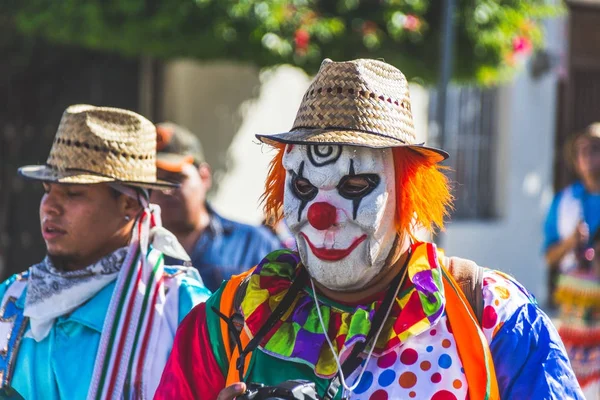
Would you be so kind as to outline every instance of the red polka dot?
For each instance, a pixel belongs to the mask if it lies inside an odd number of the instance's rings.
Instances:
[[[400,358],[402,363],[406,365],[410,365],[414,364],[417,360],[418,359],[418,355],[417,351],[411,348],[405,349],[402,353]]]
[[[409,393],[409,397],[411,398],[415,398],[416,396],[416,392],[412,391],[410,392]]]
[[[452,331],[452,327],[451,327],[449,319],[447,317],[446,322],[446,326],[449,333],[450,333],[454,332]]]
[[[494,327],[497,321],[497,316],[498,318],[496,311],[493,307],[488,305],[484,308],[483,313],[482,324],[483,328],[488,329]]]
[[[431,337],[432,336],[435,336],[437,332],[436,329],[432,329],[430,332]]]
[[[397,358],[397,355],[395,351],[393,351],[383,356],[378,359],[377,364],[379,368],[386,369],[392,366],[395,362]]]
[[[449,348],[451,345],[451,341],[448,339],[444,339],[442,342],[442,347],[447,348]]]
[[[369,400],[388,400],[388,395],[386,391],[382,389],[380,389],[376,391],[369,397]]]
[[[490,277],[486,277],[485,279],[484,277],[484,284],[485,286],[496,283],[496,281],[495,279]]]
[[[442,390],[437,392],[431,397],[431,400],[457,400],[456,396],[450,392],[446,390]]]
[[[434,373],[431,377],[431,381],[434,383],[439,383],[441,381],[442,377],[440,373]]]

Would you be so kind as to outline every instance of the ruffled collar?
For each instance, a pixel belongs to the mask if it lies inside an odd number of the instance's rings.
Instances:
[[[390,352],[411,337],[420,334],[436,323],[443,314],[445,301],[443,291],[442,276],[438,261],[439,255],[434,244],[426,243],[417,243],[412,246],[412,256],[409,262],[407,278],[394,304],[373,352],[374,357],[379,357]],[[299,292],[290,309],[260,343],[261,350],[280,359],[298,362],[311,366],[319,377],[331,378],[337,372],[337,366],[326,340],[318,317],[312,289],[308,286]],[[302,267],[297,253],[286,250],[279,250],[268,255],[257,267],[250,278],[246,294],[241,306],[245,319],[245,329],[251,339],[266,321],[288,291],[294,278]],[[354,306],[338,304],[322,296],[318,296],[323,320],[335,349],[343,361],[354,344],[365,339],[370,329],[375,312],[381,305],[385,292],[381,292],[374,301]]]

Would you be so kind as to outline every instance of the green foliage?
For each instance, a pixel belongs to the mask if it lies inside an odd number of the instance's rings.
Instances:
[[[428,82],[435,81],[439,65],[442,0],[86,0],[28,0],[0,5],[0,15],[8,15],[19,31],[28,35],[44,37],[52,42],[77,45],[93,49],[110,50],[133,56],[144,54],[160,58],[189,57],[205,60],[228,59],[255,63],[261,67],[291,62],[311,73],[315,72],[324,57],[341,60],[363,57],[382,58],[403,70],[408,77]],[[541,19],[557,15],[563,9],[544,5],[544,0],[457,0],[455,80],[475,80],[483,84],[492,84],[509,78],[525,57],[544,43]]]

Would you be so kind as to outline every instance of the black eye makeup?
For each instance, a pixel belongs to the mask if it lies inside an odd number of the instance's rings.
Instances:
[[[364,197],[373,191],[378,185],[380,181],[380,177],[375,174],[360,174],[358,175],[348,175],[342,178],[337,187],[339,194],[343,197],[351,200]]]
[[[353,160],[350,160],[349,174],[343,177],[337,185],[338,193],[344,198],[352,200],[353,206],[353,219],[356,219],[358,209],[363,198],[372,192],[380,183],[380,176],[376,174],[356,174],[354,169]]]
[[[316,195],[319,190],[306,179],[306,178],[295,176],[292,181],[292,186],[294,193],[299,199],[309,201],[313,199]]]
[[[307,179],[303,177],[304,162],[301,162],[298,172],[290,171],[292,175],[291,186],[292,192],[301,202],[298,212],[298,221],[300,221],[301,215],[304,208],[306,207],[307,203],[315,198],[319,190]]]

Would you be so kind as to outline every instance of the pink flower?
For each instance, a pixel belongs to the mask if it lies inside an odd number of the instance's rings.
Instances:
[[[295,33],[295,39],[294,37],[295,44],[297,49],[304,50],[307,48],[310,41],[310,35],[307,31],[302,29],[298,29]]]
[[[413,15],[406,15],[406,17],[403,25],[406,30],[411,31],[418,31],[421,26],[421,22],[418,17],[417,17]]]
[[[513,46],[513,50],[515,54],[529,54],[532,50],[533,46],[531,41],[528,38],[520,36],[516,36],[518,37],[513,38],[512,44]]]

